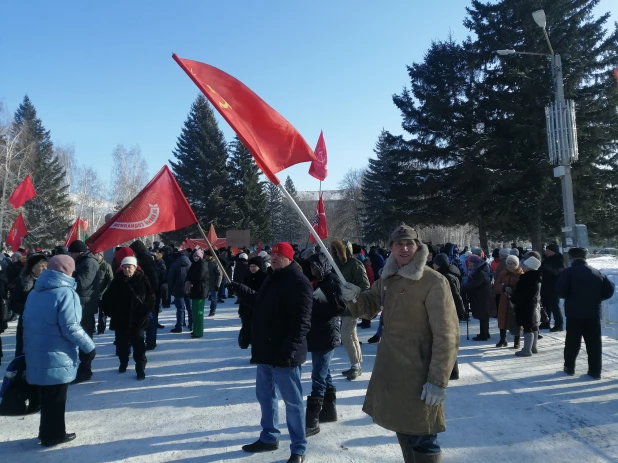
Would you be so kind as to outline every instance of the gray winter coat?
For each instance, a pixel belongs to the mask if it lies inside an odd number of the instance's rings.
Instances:
[[[85,251],[76,261],[76,265],[75,270],[72,275],[76,282],[76,291],[79,297],[82,308],[82,317],[92,316],[98,312],[99,284],[101,279],[99,263],[95,256],[89,251]]]

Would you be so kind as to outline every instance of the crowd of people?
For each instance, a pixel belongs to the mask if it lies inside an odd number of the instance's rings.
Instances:
[[[341,374],[351,382],[362,375],[362,352],[356,329],[371,329],[373,319],[379,316],[377,331],[367,342],[380,343],[363,408],[377,424],[396,433],[405,462],[436,463],[442,458],[436,435],[445,430],[444,403],[448,381],[460,379],[457,358],[460,337],[459,323],[478,318],[480,330],[474,341],[490,341],[489,319],[498,318],[499,339],[496,348],[509,347],[508,332],[517,356],[528,358],[539,351],[540,330],[567,331],[563,371],[572,376],[583,336],[588,352],[588,376],[601,378],[600,303],[613,295],[614,286],[606,277],[586,264],[586,250],[575,247],[568,251],[573,264],[567,269],[558,245],[549,243],[543,255],[516,247],[494,250],[489,258],[481,248],[462,249],[451,243],[439,246],[424,242],[414,229],[403,224],[392,232],[388,248],[367,247],[344,240],[331,240],[329,253],[314,246],[302,250],[284,241],[262,251],[182,249],[156,242],[150,250],[138,239],[129,246],[116,248],[109,264],[102,253],[93,254],[82,240],[49,252],[20,250],[0,262],[1,333],[17,318],[15,359],[23,359],[28,385],[35,386],[41,412],[40,443],[48,447],[73,440],[76,434],[66,432],[64,413],[69,385],[90,380],[96,352],[93,337],[113,329],[119,373],[126,373],[132,351],[137,381],[146,378],[147,351],[157,349],[157,331],[166,328],[157,320],[162,309],[176,306],[176,322],[170,333],[189,333],[194,340],[204,336],[205,305],[209,302],[208,318],[216,316],[217,304],[235,296],[241,323],[237,341],[241,350],[251,348],[251,363],[256,364],[256,395],[261,411],[262,432],[255,442],[242,447],[251,453],[277,450],[279,443],[278,399],[283,399],[291,442],[289,463],[304,462],[308,438],[320,432],[320,424],[337,421],[337,391],[330,366],[335,348],[342,344],[351,365]],[[311,353],[311,392],[305,403],[301,381],[301,367]],[[566,325],[560,308],[559,299],[565,299]],[[334,264],[345,281],[335,273]]]

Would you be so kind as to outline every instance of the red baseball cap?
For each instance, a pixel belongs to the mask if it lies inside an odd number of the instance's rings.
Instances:
[[[279,254],[291,260],[295,259],[294,258],[294,251],[290,243],[286,242],[281,242],[276,244],[275,244],[272,249],[271,254]]]

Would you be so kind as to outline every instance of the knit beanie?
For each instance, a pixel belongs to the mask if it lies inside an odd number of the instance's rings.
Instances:
[[[500,249],[499,254],[500,261],[501,260],[506,259],[510,254],[510,250],[508,249]]]
[[[449,266],[449,262],[448,257],[446,254],[442,253],[436,255],[433,261],[433,263],[439,267],[440,268],[446,268]]]
[[[514,262],[518,267],[520,262],[518,257],[513,255],[509,255],[506,259],[506,263],[509,264],[507,263]]]
[[[473,247],[471,251],[473,255],[475,255],[481,257],[483,253],[482,249],[480,248]]]
[[[285,242],[281,242],[274,245],[272,251],[273,254],[279,254],[289,259],[289,260],[293,260],[294,258],[294,250],[290,244],[291,243]]]
[[[56,255],[50,259],[47,269],[60,272],[69,276],[71,276],[75,270],[75,263],[74,259],[67,255]]]
[[[135,257],[131,256],[126,256],[128,257],[123,258],[121,262],[121,266],[128,265],[132,265],[135,267],[137,267],[137,260]]]
[[[573,259],[578,259],[576,258],[582,259],[586,259],[587,257],[587,249],[578,247],[574,247],[576,248],[570,248],[568,252],[569,256]]]
[[[555,253],[560,253],[560,250],[558,245],[554,243],[552,243],[548,245],[547,244],[546,249],[551,251]]]
[[[255,265],[259,267],[260,268],[262,268],[263,262],[262,257],[258,256],[254,256],[256,257],[252,257],[249,261],[249,265]]]
[[[243,260],[247,261],[248,260],[248,256],[247,254],[243,252],[244,253],[239,254],[238,258],[239,260]]]
[[[509,251],[510,255],[514,255],[519,257],[519,251],[515,248],[513,248]]]
[[[464,257],[468,258],[468,257],[472,256],[472,252],[471,251],[467,251],[464,253]]]
[[[68,252],[72,253],[73,252],[78,253],[82,253],[88,251],[88,248],[84,242],[80,240],[75,240],[69,245]]]
[[[534,257],[530,257],[524,261],[523,265],[528,268],[535,271],[539,269],[541,265],[540,261]]]
[[[485,261],[479,256],[477,255],[471,255],[468,259],[469,262],[475,265],[478,265]]]
[[[199,249],[198,250],[197,249],[193,255],[194,257],[196,256],[200,258],[202,258],[204,257],[204,253],[203,250]]]
[[[134,251],[129,247],[122,247],[114,254],[114,258],[115,262],[122,262],[122,260],[126,257],[130,256],[134,256]]]
[[[534,257],[540,261],[542,260],[542,258],[540,254],[538,252],[534,251],[529,251],[525,253],[523,257],[523,260],[527,260],[530,257]]]

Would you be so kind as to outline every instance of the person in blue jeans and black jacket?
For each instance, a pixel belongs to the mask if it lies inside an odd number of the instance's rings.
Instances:
[[[285,403],[287,425],[291,441],[291,455],[287,463],[299,463],[305,461],[306,445],[305,412],[301,379],[301,365],[306,361],[307,351],[307,334],[310,328],[313,299],[313,287],[298,265],[294,261],[294,250],[288,242],[275,244],[272,251],[271,264],[273,271],[265,280],[257,294],[253,311],[252,328],[252,354],[251,363],[257,364],[256,385],[256,395],[261,408],[261,423],[262,431],[258,440],[254,443],[241,447],[244,451],[252,453],[278,450],[280,433],[279,429],[277,389]]]
[[[311,315],[311,328],[307,336],[308,351],[311,352],[312,364],[312,389],[311,394],[307,399],[306,424],[306,433],[307,438],[320,432],[320,423],[337,421],[336,402],[336,388],[333,383],[329,367],[333,354],[333,349],[341,344],[340,323],[340,317],[346,309],[345,303],[341,297],[340,280],[332,271],[332,267],[324,253],[314,254],[309,259],[310,267],[313,278],[311,282],[313,287],[313,305]]]

